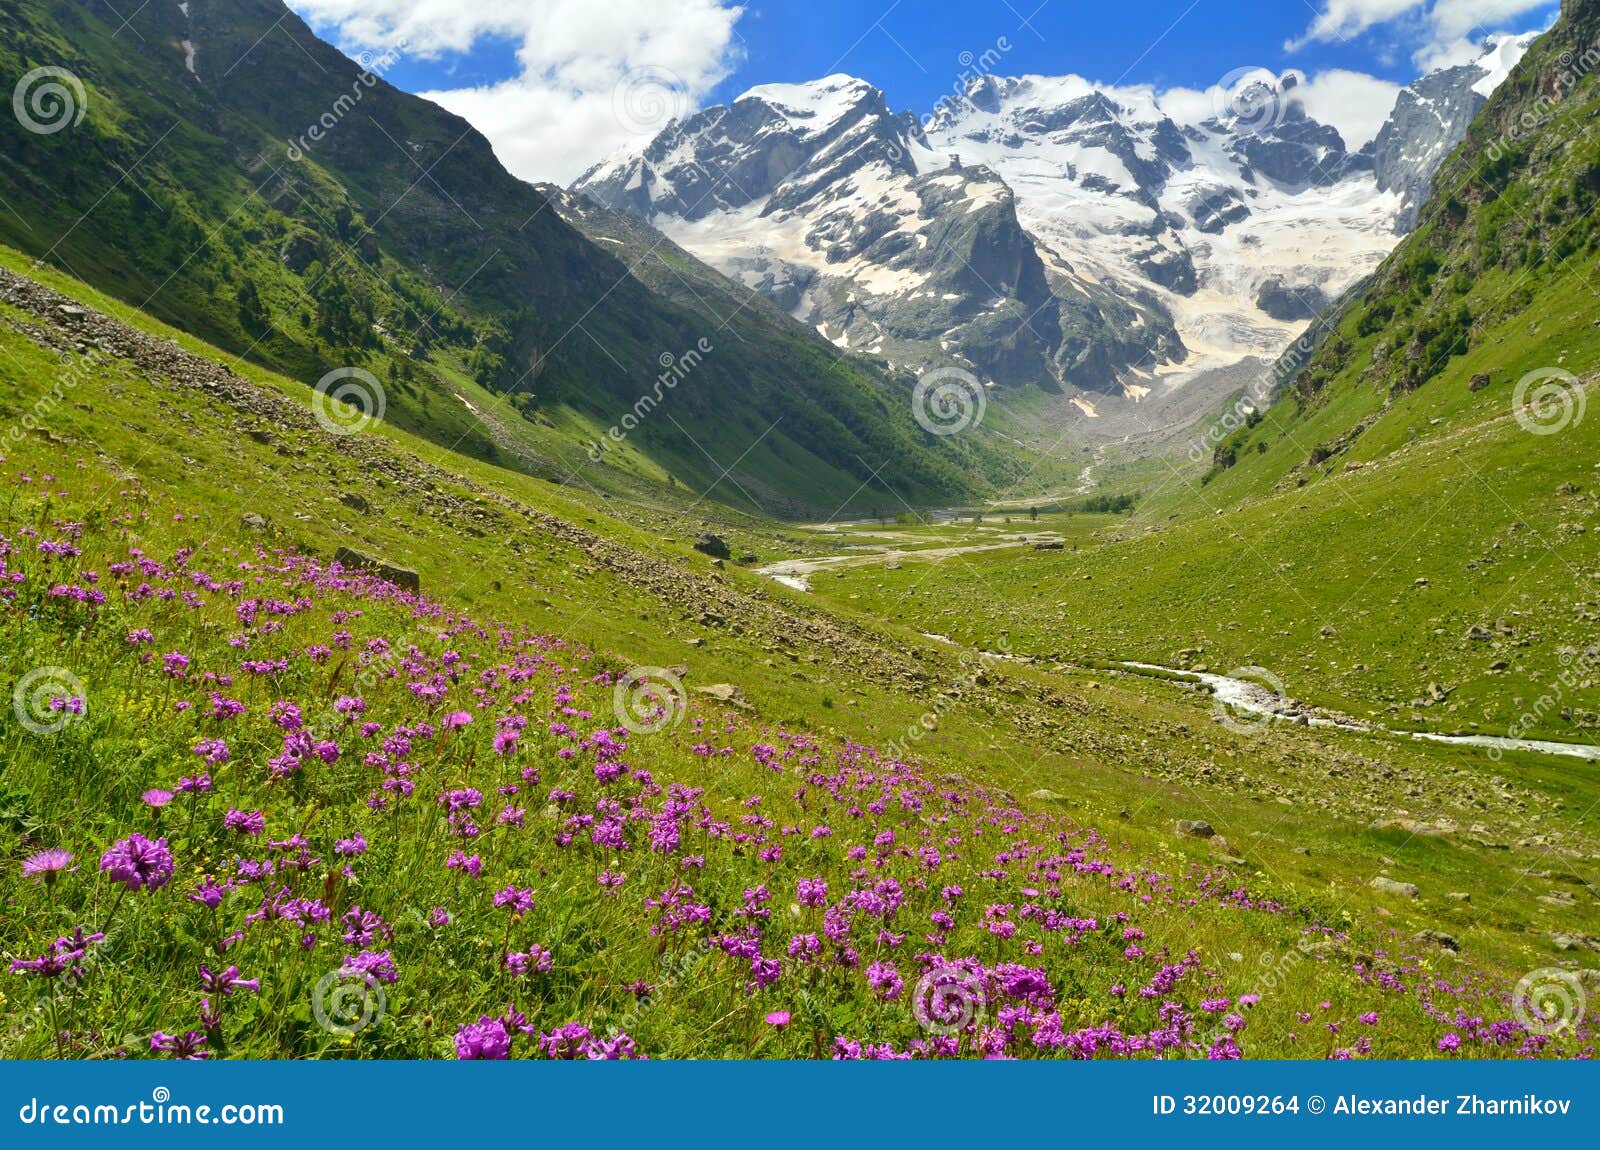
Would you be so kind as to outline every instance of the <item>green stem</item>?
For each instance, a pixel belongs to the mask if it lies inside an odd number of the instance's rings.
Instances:
[[[52,1029],[56,1048],[57,1060],[65,1060],[64,1042],[59,1021],[59,997],[53,988],[50,997],[50,1009]]]
[[[99,931],[102,935],[107,933],[127,892],[127,887],[121,887],[105,922]]]

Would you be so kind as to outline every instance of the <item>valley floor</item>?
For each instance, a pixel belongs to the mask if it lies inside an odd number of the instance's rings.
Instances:
[[[629,1056],[1492,1056],[1586,1054],[1593,1022],[1546,1016],[1551,991],[1590,985],[1600,934],[1595,868],[1600,781],[1585,760],[1399,740],[1370,732],[1255,721],[1172,677],[1133,674],[1124,659],[1202,667],[1212,655],[1162,646],[1180,622],[1139,601],[1139,572],[1163,539],[1149,519],[1067,510],[989,512],[984,523],[786,527],[692,505],[612,499],[455,456],[378,423],[357,436],[332,434],[311,415],[302,385],[235,364],[57,275],[35,272],[59,297],[11,277],[0,294],[0,369],[7,408],[1,657],[35,711],[0,732],[10,859],[4,876],[7,1054],[451,1055]],[[416,570],[421,597],[328,564],[342,546]],[[709,528],[757,562],[718,564],[688,545]],[[346,986],[354,1017],[325,1018],[331,986]],[[811,590],[780,587],[770,576],[799,571]],[[39,858],[56,847],[75,857],[55,871]]]

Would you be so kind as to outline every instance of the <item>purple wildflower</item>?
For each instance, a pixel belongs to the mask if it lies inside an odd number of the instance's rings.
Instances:
[[[245,811],[235,808],[228,811],[224,819],[224,826],[228,829],[238,831],[254,837],[258,836],[265,830],[265,814],[260,811]]]
[[[35,853],[24,860],[21,868],[23,877],[48,884],[55,882],[60,873],[68,870],[73,860],[73,854],[61,848],[50,848]]]
[[[135,891],[141,889],[155,890],[165,885],[174,872],[173,859],[165,838],[152,841],[137,832],[111,845],[102,857],[100,867],[113,882]]]
[[[482,1015],[478,1022],[464,1025],[455,1035],[455,1047],[458,1060],[507,1060],[510,1055],[510,1036],[503,1022]]]

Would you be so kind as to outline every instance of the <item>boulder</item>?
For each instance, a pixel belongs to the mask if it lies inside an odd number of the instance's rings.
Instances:
[[[1298,285],[1288,283],[1279,277],[1273,277],[1262,283],[1257,293],[1256,306],[1273,318],[1285,322],[1294,322],[1312,319],[1328,305],[1330,299],[1320,286],[1312,284]]]
[[[1387,818],[1371,822],[1369,829],[1376,831],[1389,830],[1396,830],[1420,837],[1447,837],[1454,833],[1455,829],[1454,825],[1449,823],[1430,823],[1408,818]]]
[[[695,692],[720,703],[742,709],[747,709],[749,705],[745,700],[744,694],[741,688],[733,684],[725,683],[717,683],[695,688]]]
[[[732,557],[731,549],[725,540],[720,536],[710,533],[701,533],[692,544],[694,550],[718,559],[726,560]]]
[[[1420,896],[1420,889],[1414,884],[1395,880],[1382,876],[1375,876],[1368,884],[1370,888],[1381,893],[1389,894],[1409,898],[1416,898]]]
[[[1552,943],[1557,950],[1568,951],[1588,949],[1600,952],[1600,939],[1580,934],[1561,932],[1551,932],[1550,937]]]
[[[346,569],[368,571],[392,583],[403,590],[420,593],[420,577],[417,572],[347,547],[339,547],[333,559]]]
[[[1178,833],[1195,837],[1206,838],[1213,838],[1216,834],[1214,828],[1207,822],[1203,820],[1180,819],[1175,821],[1175,828]]]
[[[257,531],[265,531],[269,529],[270,521],[265,517],[258,513],[252,511],[243,513],[241,517],[241,525],[247,529]]]

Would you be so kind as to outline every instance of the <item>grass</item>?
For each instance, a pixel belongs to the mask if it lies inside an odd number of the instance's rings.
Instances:
[[[11,500],[4,663],[51,667],[3,736],[5,812],[21,857],[43,846],[70,851],[79,865],[41,881],[5,870],[8,1054],[38,1056],[429,1057],[488,1051],[550,1056],[1139,1056],[1427,1056],[1456,1048],[1478,1056],[1571,1052],[1585,1029],[1549,1041],[1510,1017],[1504,985],[1377,924],[1363,928],[1336,898],[1307,893],[1285,904],[1216,866],[1165,848],[1148,855],[967,778],[933,777],[860,746],[709,709],[579,646],[487,621],[277,552],[233,546],[159,495],[68,459],[62,475],[29,474]],[[131,844],[149,852],[130,891],[100,857]]]
[[[198,961],[238,962],[264,989],[231,996],[209,1048],[233,1055],[448,1055],[458,1028],[516,1003],[544,1034],[573,1020],[602,1035],[619,1026],[652,1056],[830,1054],[835,1038],[903,1051],[936,1038],[909,1007],[941,896],[913,854],[873,862],[871,840],[885,829],[918,842],[933,825],[963,836],[948,871],[971,900],[940,948],[982,964],[988,1030],[1008,1004],[989,975],[1006,961],[1045,970],[1052,1004],[1004,1039],[965,1034],[961,1054],[988,1040],[1022,1052],[1081,1051],[1092,1026],[1149,1039],[1160,1019],[1109,992],[1196,952],[1179,1005],[1194,1024],[1181,1052],[1205,1054],[1220,1038],[1201,1001],[1261,993],[1238,1043],[1248,1055],[1320,1056],[1353,1046],[1359,1014],[1379,1010],[1372,1054],[1433,1055],[1448,1029],[1429,1013],[1432,972],[1471,986],[1472,1011],[1499,1018],[1520,975],[1566,962],[1551,936],[1595,933],[1590,889],[1567,880],[1592,858],[1594,782],[1581,764],[1515,755],[1496,768],[1479,753],[1292,728],[1230,733],[1192,690],[1067,660],[989,661],[917,633],[941,629],[972,647],[1044,655],[1027,647],[1021,583],[1091,558],[1113,572],[1141,519],[1048,511],[1025,528],[1065,535],[1064,552],[1005,551],[824,576],[814,594],[789,593],[736,564],[719,571],[687,544],[707,524],[766,559],[795,549],[825,555],[875,529],[810,532],[749,516],[712,524],[659,488],[641,499],[554,485],[376,424],[353,447],[316,429],[304,385],[240,365],[286,404],[269,419],[108,358],[94,365],[41,432],[6,442],[6,537],[33,545],[83,523],[85,555],[62,567],[100,571],[109,602],[92,618],[60,610],[47,594],[52,564],[24,545],[7,562],[30,573],[0,640],[6,667],[66,666],[88,686],[89,717],[46,739],[6,721],[2,752],[12,832],[5,953],[26,960],[78,922],[97,929],[117,896],[94,865],[107,845],[131,831],[170,833],[182,870],[167,888],[127,894],[89,975],[62,999],[19,974],[4,988],[19,1053],[50,1054],[54,1029],[33,1008],[65,1012],[63,1054],[147,1053],[151,1034],[198,1026]],[[364,805],[378,775],[344,731],[337,760],[271,783],[265,763],[282,749],[270,704],[288,698],[319,720],[352,683],[356,665],[304,655],[340,629],[399,648],[415,641],[432,673],[445,650],[439,625],[384,590],[287,582],[312,600],[277,629],[240,623],[233,592],[202,591],[203,608],[130,601],[107,573],[132,545],[161,560],[185,588],[174,554],[218,581],[261,545],[323,557],[348,544],[418,569],[429,598],[485,625],[449,637],[476,669],[503,662],[494,619],[521,635],[558,635],[584,673],[541,672],[538,698],[514,706],[504,684],[479,699],[466,675],[448,689],[475,723],[417,755],[416,791],[399,816]],[[663,943],[647,929],[676,864],[651,854],[632,826],[627,853],[555,843],[563,817],[542,818],[548,786],[572,790],[586,814],[609,792],[557,755],[565,737],[538,733],[560,682],[568,684],[588,738],[617,725],[608,680],[628,667],[682,665],[690,692],[689,717],[666,733],[629,739],[628,767],[705,790],[714,819],[739,827],[754,809],[785,854],[765,861],[750,843],[706,842],[707,879],[691,881],[714,917],[693,944]],[[780,922],[800,877],[827,877],[835,897],[860,885],[858,862],[910,889],[899,946],[861,934],[856,968],[828,964],[750,997],[749,957],[701,944],[742,930],[744,890],[767,884]],[[306,958],[288,930],[242,925],[267,891],[249,883],[209,918],[184,898],[197,874],[267,851],[217,825],[225,804],[268,812],[268,839],[304,833],[321,864],[293,878],[296,896],[319,897],[339,912]],[[483,826],[493,890],[445,872],[439,791],[473,784],[497,813],[504,770],[490,744],[504,712],[530,717],[522,766],[543,771],[526,836]],[[399,983],[384,983],[385,1022],[348,1039],[319,1025],[312,1007],[317,983],[345,963],[342,916],[357,902],[393,927]],[[248,697],[218,789],[179,837],[187,797],[155,813],[139,797],[194,770],[208,684],[163,675],[159,654],[188,653],[194,673],[234,674]],[[1062,833],[1112,869],[1063,881],[1054,895],[1027,868],[988,862],[990,838],[1043,844]],[[5,313],[0,359],[12,419],[51,392],[60,365]],[[508,914],[491,902],[502,885],[533,886],[537,904],[513,939],[556,952],[557,977],[523,985],[500,972]],[[810,840],[819,810],[795,795],[802,780],[759,763],[755,745],[774,745],[840,781],[829,810],[862,809],[832,840]],[[420,704],[402,682],[376,678],[359,692],[386,731],[440,721],[453,703]],[[21,880],[15,864],[52,844],[74,851],[80,870],[49,888]],[[943,604],[921,593],[882,603],[879,583],[989,571]],[[1463,829],[1445,840],[1370,827],[1403,811],[1421,820],[1452,816]],[[220,354],[56,276],[68,293],[214,358]],[[1026,903],[1097,922],[1078,942],[1016,915]],[[333,843],[360,828],[376,846],[351,881],[337,874]],[[692,690],[715,681],[736,684],[755,711],[720,712]],[[864,978],[873,961],[894,961],[905,988],[887,1001]],[[1375,894],[1366,884],[1380,870],[1423,888],[1417,900]],[[889,775],[924,807],[865,807]],[[1175,819],[1209,819],[1228,844],[1173,835]],[[265,680],[243,676],[242,658],[290,658],[290,669]],[[978,903],[1013,906],[1011,940],[991,933]],[[1034,1046],[1033,1032],[1054,1013],[1075,1044]],[[141,625],[155,633],[154,661],[141,664],[123,637]],[[901,743],[917,765],[898,768],[857,747]],[[974,530],[964,524],[906,529],[943,546]],[[1424,928],[1453,934],[1468,957],[1410,940]],[[450,904],[456,926],[445,936],[424,925],[432,906]],[[1380,995],[1364,978],[1377,964],[1407,987]],[[661,799],[635,778],[614,797],[648,806]],[[788,932],[772,926],[761,955],[785,961]],[[214,943],[238,926],[249,948],[215,956]],[[606,869],[629,876],[615,897],[592,881]],[[1504,1054],[1522,1045],[1484,1044],[1467,1035],[1470,1054]],[[638,979],[658,986],[647,1009],[626,988]],[[271,520],[264,537],[240,526],[246,511]],[[1564,889],[1577,894],[1570,908],[1537,901]]]

